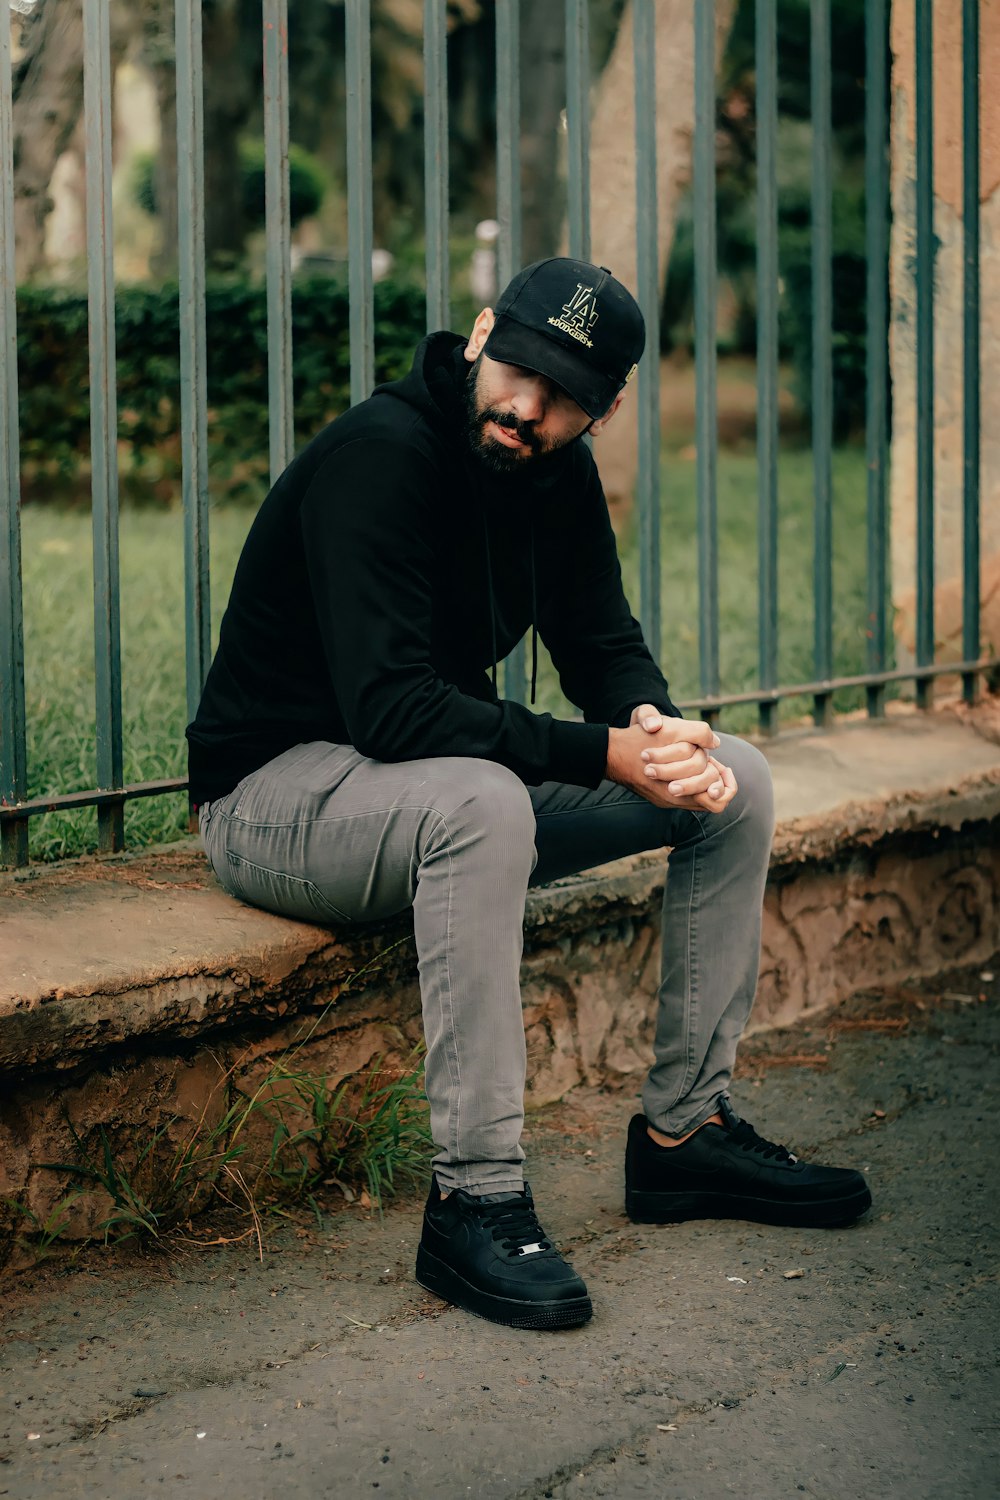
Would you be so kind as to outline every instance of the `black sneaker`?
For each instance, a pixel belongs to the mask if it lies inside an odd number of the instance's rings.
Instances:
[[[726,1125],[706,1124],[680,1146],[662,1148],[648,1136],[646,1117],[637,1114],[630,1123],[626,1155],[626,1213],[638,1223],[667,1223],[699,1218],[734,1218],[763,1223],[805,1227],[832,1227],[852,1223],[872,1205],[871,1192],[859,1171],[806,1164],[782,1146],[762,1139],[748,1122],[741,1121],[726,1098],[718,1106]]]
[[[416,1281],[443,1299],[481,1317],[513,1328],[556,1329],[580,1325],[592,1317],[592,1305],[585,1285],[548,1240],[536,1216],[530,1190],[526,1184],[522,1192],[504,1192],[476,1197],[456,1188],[442,1201],[437,1179],[433,1176],[416,1263]]]

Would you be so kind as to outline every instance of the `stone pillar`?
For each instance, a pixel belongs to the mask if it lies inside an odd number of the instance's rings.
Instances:
[[[962,564],[962,85],[961,6],[957,0],[934,0],[934,224],[937,240],[935,334],[935,646],[937,660],[961,659]],[[916,251],[914,0],[894,0],[892,11],[892,120],[891,363],[893,390],[893,434],[891,452],[891,555],[897,653],[901,666],[913,662],[915,649],[916,518]],[[1000,0],[980,0],[981,146],[980,175],[981,209],[981,638],[983,655],[1000,652],[1000,93]]]

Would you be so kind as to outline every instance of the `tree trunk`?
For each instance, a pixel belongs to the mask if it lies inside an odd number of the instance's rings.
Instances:
[[[626,286],[637,286],[637,218],[635,196],[635,108],[633,58],[633,16],[630,4],[623,14],[612,54],[600,81],[591,127],[591,259],[610,268]],[[694,20],[692,0],[658,0],[656,23],[656,123],[659,283],[664,284],[678,199],[690,182],[694,112]],[[637,467],[637,410],[634,398],[626,400],[614,421],[595,441],[595,453],[612,514],[617,525],[631,506]],[[718,0],[716,7],[716,56],[721,57],[733,19],[735,0]],[[648,328],[645,359],[659,359],[659,328]]]
[[[83,29],[81,0],[42,0],[26,27],[26,50],[15,69],[13,87],[14,218],[17,274],[20,280],[35,274],[44,264],[45,220],[52,206],[48,190],[56,162],[68,143],[83,107]],[[9,24],[6,15],[0,24]]]
[[[262,86],[262,42],[250,53],[241,47],[240,0],[214,0],[204,10],[203,39],[205,78],[204,109],[205,133],[205,229],[206,257],[210,262],[241,256],[247,232],[239,141],[246,128],[256,95]]]
[[[177,266],[177,181],[175,47],[172,4],[165,0],[146,0],[143,12],[142,37],[142,59],[153,81],[156,95],[160,137],[154,172],[154,188],[159,234],[158,245],[151,258],[151,268],[157,276],[169,275]]]
[[[562,4],[534,4],[522,8],[521,57],[522,263],[527,263],[556,254],[564,211],[564,198],[559,169],[560,122],[565,91],[565,24]]]
[[[242,254],[247,231],[238,140],[248,124],[260,72],[259,44],[255,50],[245,46],[237,0],[208,0],[203,10],[205,238],[206,261],[230,260]],[[176,269],[178,248],[176,68],[173,0],[145,0],[143,28],[143,60],[155,83],[160,125],[160,144],[156,162],[155,194],[160,237],[152,268],[160,276],[171,274]]]

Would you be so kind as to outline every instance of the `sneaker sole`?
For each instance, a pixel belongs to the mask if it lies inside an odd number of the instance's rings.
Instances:
[[[684,1222],[693,1219],[734,1219],[790,1227],[834,1228],[853,1223],[872,1206],[871,1192],[865,1187],[847,1196],[825,1201],[798,1204],[724,1194],[643,1192],[633,1191],[626,1192],[626,1214],[632,1222],[648,1224]]]
[[[515,1301],[484,1292],[468,1283],[452,1269],[421,1245],[417,1252],[416,1279],[419,1284],[445,1301],[484,1319],[506,1326],[525,1329],[554,1330],[578,1326],[590,1320],[593,1310],[589,1296],[563,1300],[533,1303]]]

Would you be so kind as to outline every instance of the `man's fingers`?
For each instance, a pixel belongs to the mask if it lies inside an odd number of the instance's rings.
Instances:
[[[645,765],[645,774],[648,778],[676,782],[685,782],[692,777],[699,777],[710,770],[707,758],[703,751],[692,749],[682,760],[675,757],[661,759],[656,751]]]
[[[671,775],[668,770],[661,772],[662,778],[651,783],[648,796],[660,806],[677,807],[697,811],[705,811],[715,814],[723,812],[736,795],[738,788],[734,774],[730,768],[709,757],[708,786],[705,790],[687,792],[677,795],[670,790],[676,781],[665,779]]]
[[[708,787],[707,792],[697,797],[698,804],[702,809],[715,813],[721,813],[734,798],[738,789],[734,774],[730,768],[712,759],[712,765],[717,773],[717,779]]]
[[[678,741],[671,744],[654,747],[642,751],[640,757],[645,763],[666,764],[695,759],[699,759],[703,763],[707,763],[708,758],[704,751],[686,741]]]
[[[728,789],[733,793],[737,790],[735,778],[731,769],[710,756],[708,758],[710,766],[714,768],[717,774],[716,780],[712,782],[708,789],[709,795],[714,798],[721,798]]]
[[[694,744],[706,750],[711,750],[719,747],[720,741],[712,726],[703,721],[676,720],[676,723],[682,725],[685,738]]]
[[[656,733],[663,727],[663,718],[659,710],[649,704],[642,704],[635,709],[632,718],[633,723],[638,722],[645,731],[652,733]]]
[[[671,796],[690,796],[707,792],[709,788],[718,778],[718,772],[714,766],[708,766],[705,770],[693,775],[685,777],[674,777],[668,781],[667,789]]]

